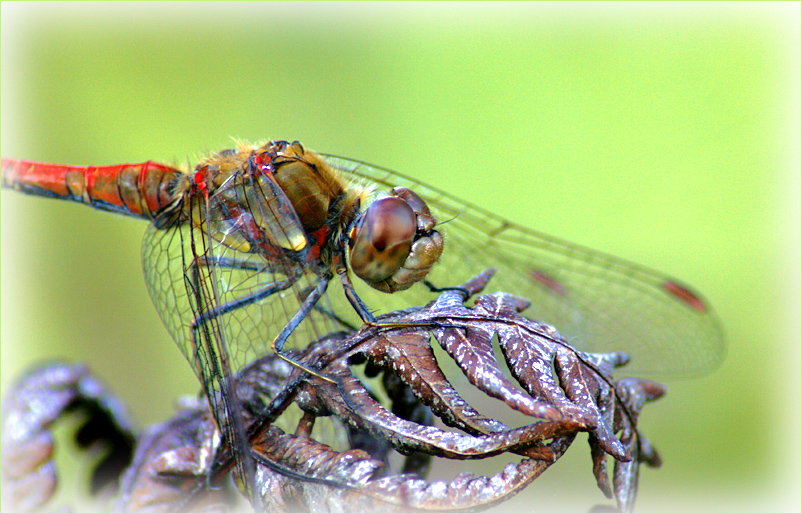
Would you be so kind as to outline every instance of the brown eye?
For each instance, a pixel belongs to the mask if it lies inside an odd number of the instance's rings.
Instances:
[[[387,197],[374,202],[362,216],[351,237],[349,258],[352,269],[357,276],[369,283],[382,281],[393,275],[402,265],[410,252],[416,231],[417,218],[411,207],[402,199],[395,197]]]

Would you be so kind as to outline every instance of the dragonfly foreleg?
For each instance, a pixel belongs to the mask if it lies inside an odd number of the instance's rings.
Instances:
[[[455,326],[453,327],[435,321],[413,322],[379,322],[357,294],[349,277],[347,271],[343,270],[339,272],[346,297],[351,305],[366,325],[385,328],[396,328],[430,326],[434,328],[463,328]],[[469,296],[469,292],[464,288],[460,287],[449,287],[442,290],[453,290],[461,292]]]
[[[346,297],[353,308],[359,316],[363,323],[370,325],[376,325],[376,319],[358,295],[355,290],[346,269],[338,270],[341,279]]]
[[[471,292],[467,289],[465,287],[453,286],[438,287],[428,280],[423,280],[423,284],[433,293],[439,293],[449,291],[457,291],[462,293],[466,302],[471,296]]]

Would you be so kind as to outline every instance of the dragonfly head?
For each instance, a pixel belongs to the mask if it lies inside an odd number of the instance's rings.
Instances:
[[[441,255],[443,247],[443,237],[434,229],[436,222],[427,205],[420,197],[408,188],[395,187],[390,196],[376,200],[356,221],[349,235],[348,249],[350,265],[355,274],[375,289],[389,293],[407,289],[424,278]]]

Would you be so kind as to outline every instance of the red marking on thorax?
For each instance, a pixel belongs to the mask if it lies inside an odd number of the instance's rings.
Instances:
[[[311,253],[315,260],[317,260],[320,258],[321,248],[325,245],[327,240],[330,233],[329,225],[325,225],[315,232],[310,234],[313,239],[313,243],[311,249]]]
[[[273,158],[271,152],[264,152],[257,154],[254,158],[254,163],[257,165],[259,170],[264,174],[272,176],[273,174]]]
[[[207,185],[205,172],[202,170],[196,170],[193,178],[196,186],[199,190],[204,191],[207,189]]]

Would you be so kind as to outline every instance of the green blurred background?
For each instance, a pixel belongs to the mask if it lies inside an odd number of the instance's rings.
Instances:
[[[670,396],[645,410],[640,426],[663,453],[663,469],[642,471],[639,511],[800,511],[800,104],[799,3],[454,4],[116,3],[2,3],[2,154],[6,157],[85,165],[159,160],[180,163],[232,145],[231,139],[299,139],[312,149],[354,157],[414,175],[522,224],[663,270],[696,286],[716,307],[728,332],[729,354],[721,369],[701,379],[670,383]],[[168,417],[175,397],[197,391],[195,377],[161,324],[148,298],[140,268],[139,249],[144,223],[74,205],[2,191],[2,389],[26,367],[58,356],[86,362],[127,402],[140,427]],[[594,484],[587,446],[580,440],[562,460],[502,510],[585,510],[605,500]],[[503,462],[490,469],[471,462],[434,469],[444,479],[466,470],[497,474]]]

